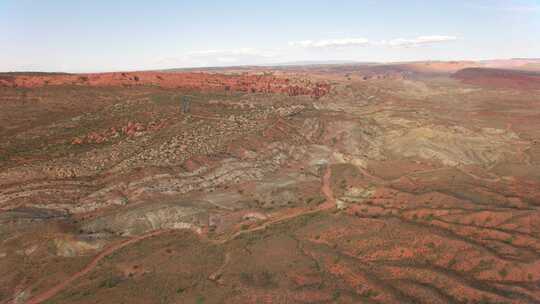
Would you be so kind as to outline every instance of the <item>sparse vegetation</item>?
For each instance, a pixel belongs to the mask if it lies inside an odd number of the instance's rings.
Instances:
[[[100,288],[113,288],[117,286],[121,281],[121,278],[117,276],[113,275],[111,275],[111,276],[101,282],[99,285]]]
[[[198,298],[197,296],[196,303],[197,304],[204,304],[205,302],[205,297],[201,296],[199,296]]]
[[[535,275],[528,266],[538,262],[531,243],[539,229],[531,224],[538,215],[534,203],[539,194],[536,171],[540,161],[540,149],[535,148],[540,122],[529,114],[538,110],[538,92],[514,89],[490,90],[462,84],[445,73],[424,74],[411,66],[341,66],[283,68],[277,73],[253,71],[243,67],[227,75],[195,73],[186,85],[183,73],[137,72],[115,73],[115,81],[93,75],[62,75],[72,83],[60,86],[52,74],[34,82],[41,86],[28,88],[0,86],[3,107],[0,113],[0,233],[5,241],[0,249],[1,291],[4,298],[13,295],[16,288],[29,288],[31,297],[48,296],[47,301],[58,303],[91,302],[191,303],[254,302],[400,302],[413,299],[420,303],[454,301],[471,303],[485,293],[484,303],[531,302]],[[189,96],[193,102],[189,115],[180,111],[181,96]],[[0,84],[13,79],[0,75]],[[422,69],[437,67],[440,63],[431,63]],[[153,232],[158,234],[129,243]],[[320,81],[322,94],[314,88]],[[109,86],[94,86],[101,81]]]

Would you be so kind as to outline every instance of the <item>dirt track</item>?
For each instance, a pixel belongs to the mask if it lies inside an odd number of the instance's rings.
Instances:
[[[28,300],[27,304],[36,304],[41,303],[53,297],[70,286],[75,280],[86,275],[96,268],[101,260],[106,257],[127,246],[149,238],[163,234],[169,230],[157,230],[138,236],[134,237],[111,246],[106,249],[93,258],[91,262],[78,272],[74,273],[72,276],[44,292]],[[328,166],[323,176],[322,180],[321,191],[326,198],[326,201],[315,209],[304,211],[295,212],[282,217],[277,218],[250,229],[239,231],[227,238],[215,243],[222,244],[231,241],[244,234],[266,229],[269,226],[289,220],[303,215],[310,214],[330,209],[335,206],[335,199],[330,185],[331,171],[330,166]],[[219,276],[214,274],[213,277]]]
[[[74,281],[83,276],[87,274],[96,268],[101,260],[106,257],[127,246],[152,237],[165,233],[168,230],[157,230],[149,233],[134,237],[116,244],[109,247],[93,258],[91,262],[84,267],[81,271],[75,273],[70,277],[57,285],[38,295],[28,300],[27,304],[36,304],[41,303],[53,297],[62,291],[70,286]]]
[[[155,78],[131,74],[90,77],[86,84],[49,83],[36,88],[2,87],[5,110],[1,119],[0,224],[0,238],[1,302],[69,302],[96,303],[126,301],[137,303],[193,303],[204,294],[207,303],[307,302],[330,303],[538,303],[540,297],[538,221],[540,194],[540,161],[538,92],[517,90],[491,90],[465,85],[451,78],[363,78],[363,71],[351,67],[356,73],[348,80],[341,74],[326,78],[276,73],[277,80],[263,77],[226,76]],[[318,100],[266,92],[265,81],[271,82],[270,89],[287,87],[279,81],[288,75],[293,84],[311,88],[317,79],[332,79],[332,92]],[[200,83],[189,117],[178,112],[178,96]],[[171,228],[193,227],[203,234],[169,233],[126,247]],[[110,239],[108,234],[143,236]],[[177,80],[187,86],[170,87]],[[161,81],[162,86],[144,84]]]
[[[221,244],[226,243],[230,241],[235,239],[244,234],[253,232],[263,230],[272,225],[279,223],[301,216],[315,213],[333,208],[336,204],[333,195],[330,184],[331,172],[330,166],[328,166],[322,179],[321,191],[324,195],[326,197],[326,201],[314,209],[303,210],[304,209],[289,213],[285,216],[279,217],[267,222],[249,229],[239,231],[224,239],[218,241],[215,243]]]

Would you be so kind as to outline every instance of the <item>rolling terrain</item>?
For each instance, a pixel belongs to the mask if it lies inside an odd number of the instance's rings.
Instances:
[[[540,303],[540,79],[530,60],[515,62],[431,62],[228,68],[191,71],[159,71],[89,74],[0,73],[0,303],[446,303]],[[190,99],[190,111],[182,112],[181,99]]]

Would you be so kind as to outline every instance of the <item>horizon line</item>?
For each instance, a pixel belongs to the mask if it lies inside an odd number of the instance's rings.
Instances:
[[[269,63],[251,64],[228,65],[218,66],[202,66],[180,67],[145,69],[133,69],[111,70],[101,70],[93,72],[74,72],[58,71],[36,70],[20,70],[0,71],[0,74],[19,73],[37,73],[60,74],[92,74],[115,73],[152,72],[165,72],[175,70],[192,70],[215,69],[253,68],[261,68],[284,67],[326,65],[352,65],[356,64],[361,65],[386,65],[412,63],[443,62],[481,62],[503,60],[525,60],[540,61],[540,57],[518,57],[502,58],[466,59],[449,59],[445,60],[439,59],[435,59],[392,61],[369,61],[347,60],[311,60]]]

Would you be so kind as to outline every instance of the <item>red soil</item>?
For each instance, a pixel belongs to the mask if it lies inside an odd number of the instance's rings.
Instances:
[[[35,304],[44,302],[53,297],[57,294],[71,285],[71,283],[95,269],[99,263],[102,259],[127,246],[145,239],[162,234],[166,230],[155,230],[155,231],[135,237],[129,239],[118,243],[106,249],[92,259],[93,260],[80,271],[74,274],[66,280],[62,282],[50,289],[30,299],[27,303],[30,304]]]
[[[540,89],[540,73],[523,71],[499,69],[479,68],[467,68],[454,73],[453,77],[460,80],[465,83],[487,87],[520,89]]]
[[[82,74],[54,74],[38,75],[30,74],[4,75],[0,76],[0,87],[23,87],[27,88],[64,85],[97,86],[127,86],[150,85],[166,88],[175,88],[206,91],[230,91],[258,93],[283,93],[291,96],[304,95],[309,95],[316,98],[320,97],[328,93],[330,86],[324,83],[314,83],[307,81],[295,83],[287,78],[282,78],[269,75],[232,75],[201,73],[174,73],[152,72],[118,72],[114,73]]]
[[[535,58],[529,59],[524,58],[522,59],[500,59],[484,61],[483,64],[484,66],[494,68],[514,69],[527,70],[525,69],[534,70],[538,70],[538,65],[540,61],[539,59],[533,59]]]
[[[165,120],[159,121],[153,121],[145,125],[138,122],[134,123],[130,121],[127,125],[123,126],[120,128],[112,127],[101,132],[91,132],[86,135],[82,137],[76,137],[70,142],[74,145],[89,144],[99,144],[104,143],[109,141],[113,138],[120,137],[135,137],[149,131],[156,131],[163,128],[165,125]]]
[[[456,72],[462,69],[474,67],[478,67],[479,65],[478,63],[470,61],[450,61],[446,62],[444,61],[442,62],[421,62],[404,64],[403,66],[410,70],[417,72],[426,73],[451,73]]]

